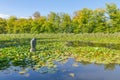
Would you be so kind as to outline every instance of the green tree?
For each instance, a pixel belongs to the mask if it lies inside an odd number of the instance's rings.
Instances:
[[[29,19],[21,18],[19,18],[16,22],[15,20],[14,27],[14,31],[12,32],[17,33],[30,33],[31,26],[29,22]]]
[[[10,16],[9,20],[8,18],[7,21],[7,28],[6,29],[8,33],[13,33],[14,31],[14,24],[17,19],[18,18],[14,16]]]
[[[50,12],[50,14],[48,14],[47,21],[46,25],[50,32],[51,31],[55,33],[57,33],[59,30],[60,23],[60,19],[59,14],[53,13],[55,12]],[[50,30],[51,27],[52,30]],[[48,23],[48,24],[47,25],[47,23]]]
[[[46,17],[41,16],[41,17],[38,18],[33,20],[31,24],[32,28],[31,29],[31,33],[39,33],[43,32],[42,28],[44,24],[46,21]]]
[[[44,33],[51,33],[55,32],[54,29],[53,25],[55,24],[51,23],[53,22],[47,21],[42,25],[41,30],[41,32]]]
[[[6,29],[7,23],[5,19],[1,18],[0,19],[0,35],[2,33],[6,33]]]
[[[75,26],[74,32],[76,33],[80,33],[83,32],[81,33],[85,32],[89,32],[89,22],[91,17],[93,13],[94,12],[90,9],[85,8],[81,10],[75,12],[75,16],[73,18],[73,23]]]
[[[100,8],[99,8],[95,10],[94,9],[93,14],[90,21],[89,20],[89,24],[91,25],[91,27],[92,32],[104,32],[106,29],[106,21],[105,10]]]
[[[113,32],[111,33],[115,32],[119,32],[120,30],[120,11],[117,7],[116,4],[112,3],[113,4],[106,4],[106,12],[108,16],[108,26],[107,31],[109,32]]]
[[[62,13],[60,17],[61,18],[60,22],[61,20],[60,25],[60,32],[70,33],[74,32],[73,31],[72,21],[71,18],[68,14]]]

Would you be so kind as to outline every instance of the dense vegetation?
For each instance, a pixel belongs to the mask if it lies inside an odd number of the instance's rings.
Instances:
[[[0,37],[0,66],[1,64],[0,69],[4,69],[10,66],[21,66],[32,67],[33,69],[37,69],[44,66],[52,67],[56,67],[55,66],[53,62],[56,61],[65,61],[69,58],[73,58],[77,61],[81,61],[94,63],[111,64],[120,64],[120,53],[119,55],[120,49],[120,34],[118,33],[111,34],[97,33],[85,33],[83,34],[31,34],[1,34]],[[38,38],[37,39],[37,43],[36,50],[38,51],[31,53],[29,52],[30,48],[30,40],[34,37]],[[114,68],[114,65],[113,66]]]
[[[51,13],[47,15],[49,16],[41,16],[39,12],[36,12],[32,15],[34,16],[27,19],[25,18],[18,18],[14,16],[12,16],[7,19],[0,18],[0,32],[1,34],[6,33],[85,33],[93,33],[100,32],[109,33],[120,32],[120,9],[114,4],[106,4],[106,8],[104,9],[100,8],[93,10],[86,8],[79,10],[75,12],[74,16],[71,17],[69,14],[64,13],[60,13],[50,12]]]

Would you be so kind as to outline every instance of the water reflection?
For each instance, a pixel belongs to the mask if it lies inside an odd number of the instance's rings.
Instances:
[[[110,43],[96,43],[92,42],[78,41],[68,41],[66,45],[69,46],[76,47],[80,46],[84,47],[88,46],[93,47],[103,47],[107,48],[112,49],[120,50],[120,44]]]
[[[111,71],[116,69],[114,68],[118,65],[116,64],[111,63],[113,64],[99,64],[95,63],[94,65],[98,66],[102,66],[103,65],[104,66],[104,70],[108,70]],[[92,64],[89,62],[82,61],[80,63],[85,66]]]
[[[26,45],[30,45],[30,42],[31,38],[12,38],[14,39],[6,40],[0,40],[0,48],[10,47],[14,47]],[[42,43],[43,44],[53,42],[60,42],[55,38],[37,38],[37,42],[41,44]]]
[[[42,67],[35,69],[33,68],[35,67],[27,66],[10,66],[5,68],[1,70],[0,71],[0,80],[115,80],[113,79],[118,80],[120,79],[119,73],[120,71],[120,66],[115,64],[104,64],[106,65],[100,64],[92,64],[87,62],[81,61],[83,62],[75,62],[75,60],[73,59],[67,59],[69,60],[65,63],[61,62],[55,62],[55,66],[56,65],[58,66],[54,68]]]
[[[105,64],[104,67],[105,70],[114,70],[116,65],[114,64]]]

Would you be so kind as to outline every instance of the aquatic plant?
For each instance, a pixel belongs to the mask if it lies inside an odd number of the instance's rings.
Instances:
[[[120,34],[112,34],[94,33],[90,34],[86,33],[84,34],[1,34],[0,41],[0,65],[2,65],[0,68],[1,69],[8,68],[6,67],[13,66],[24,66],[29,67],[29,66],[35,69],[41,68],[46,66],[51,68],[55,68],[56,66],[54,63],[54,61],[65,62],[69,58],[75,58],[75,60],[79,62],[84,61],[94,63],[110,64],[117,63],[115,64],[120,64],[120,53],[119,55],[120,50],[119,46]],[[37,43],[36,47],[37,51],[35,52],[29,52],[30,46],[30,40],[34,37],[36,37],[37,41]]]

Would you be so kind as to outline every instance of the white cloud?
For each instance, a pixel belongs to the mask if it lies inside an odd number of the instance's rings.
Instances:
[[[4,18],[8,18],[10,16],[5,14],[0,14],[0,17]]]
[[[31,17],[25,17],[21,16],[17,18],[22,18],[29,19]]]
[[[8,19],[11,15],[1,14],[0,12],[0,17],[3,18],[4,18]],[[15,16],[18,18],[22,18],[29,19],[31,17],[29,16],[30,17],[25,16],[27,17],[21,16]]]

